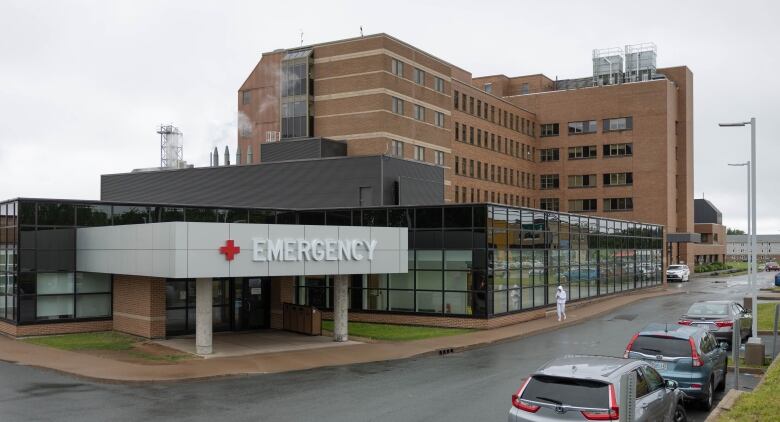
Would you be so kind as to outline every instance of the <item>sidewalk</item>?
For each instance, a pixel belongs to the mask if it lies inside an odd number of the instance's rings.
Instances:
[[[461,335],[404,342],[363,343],[339,347],[279,352],[232,357],[188,360],[169,365],[144,365],[91,356],[86,360],[84,354],[34,345],[0,336],[0,360],[25,365],[46,368],[100,381],[120,382],[171,381],[197,379],[233,375],[273,373],[370,362],[393,360],[438,353],[441,349],[458,351],[537,334],[580,323],[603,315],[623,306],[645,299],[681,293],[678,289],[655,288],[644,292],[606,299],[590,305],[578,307],[570,311],[567,320],[559,323],[555,318],[545,318],[496,329],[477,331]]]

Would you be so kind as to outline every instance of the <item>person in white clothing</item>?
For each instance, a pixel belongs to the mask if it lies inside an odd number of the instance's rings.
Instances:
[[[566,319],[565,306],[567,298],[567,294],[563,288],[560,284],[557,289],[556,297],[557,303],[557,307],[558,321],[561,321],[561,318]]]

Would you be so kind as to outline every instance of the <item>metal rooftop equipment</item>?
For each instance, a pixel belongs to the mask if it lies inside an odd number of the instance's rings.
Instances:
[[[186,164],[183,159],[183,133],[176,127],[172,125],[160,125],[157,132],[160,136],[160,168],[184,168]]]
[[[653,43],[641,43],[643,44],[625,45],[625,80],[633,82],[645,81],[653,79],[656,71],[657,46]]]
[[[615,84],[622,82],[623,68],[623,49],[618,47],[603,49],[593,49],[593,82],[594,86]]]

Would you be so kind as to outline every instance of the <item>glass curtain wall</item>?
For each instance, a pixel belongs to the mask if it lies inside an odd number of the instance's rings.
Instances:
[[[96,274],[80,274],[75,271],[75,229],[85,227],[179,221],[281,224],[313,224],[391,227],[407,227],[409,231],[408,274],[355,275],[350,277],[350,306],[354,311],[396,312],[473,317],[485,317],[530,309],[554,303],[555,288],[560,284],[568,290],[570,301],[656,285],[662,281],[662,227],[547,211],[480,204],[465,206],[461,205],[294,211],[93,203],[73,201],[18,200],[0,205],[0,291],[3,304],[0,308],[6,319],[28,323],[110,317],[111,280]],[[299,277],[296,282],[295,301],[329,309],[332,305],[332,278],[324,275]],[[190,318],[189,282],[178,287],[169,282],[169,303],[174,304],[183,290],[185,303],[169,307],[170,330],[188,330]]]
[[[0,203],[0,319],[15,321],[17,317],[16,312],[16,296],[18,233],[17,202]]]
[[[570,300],[584,299],[661,284],[662,262],[661,250],[663,233],[660,226],[649,225],[553,212],[495,206],[488,206],[488,282],[492,316],[554,304],[557,286],[564,287]]]

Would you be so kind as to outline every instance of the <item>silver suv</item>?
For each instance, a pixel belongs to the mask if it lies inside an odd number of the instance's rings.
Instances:
[[[678,389],[676,381],[665,381],[655,369],[643,361],[613,357],[591,356],[569,356],[550,361],[525,380],[517,393],[513,395],[508,417],[509,422],[532,421],[554,421],[619,420],[621,409],[621,382],[625,382],[628,374],[635,374],[633,421],[687,421],[683,403],[684,394]]]

